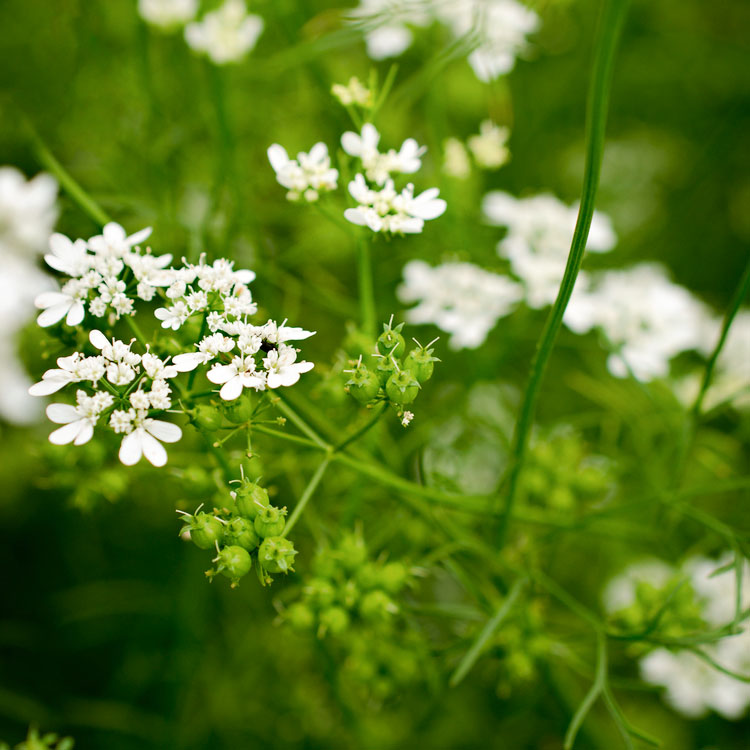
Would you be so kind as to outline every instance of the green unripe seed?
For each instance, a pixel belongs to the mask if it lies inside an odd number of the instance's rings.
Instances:
[[[383,621],[388,619],[399,610],[390,597],[383,590],[375,590],[369,592],[362,597],[359,606],[359,612],[363,618],[372,621]]]
[[[367,591],[379,587],[381,584],[381,572],[379,567],[373,562],[367,562],[357,571],[356,578],[358,585],[362,590]]]
[[[260,539],[255,530],[253,523],[249,520],[238,515],[228,523],[225,529],[225,543],[240,546],[251,552],[259,545]]]
[[[404,359],[404,367],[412,372],[415,378],[421,383],[425,382],[431,378],[434,370],[434,363],[435,359],[425,348],[411,350]]]
[[[393,374],[386,383],[386,394],[391,401],[396,404],[407,404],[414,401],[419,391],[419,384],[412,374],[409,370],[401,370]]]
[[[253,411],[253,407],[250,394],[246,393],[234,401],[224,403],[224,414],[229,421],[234,424],[241,424],[247,422],[251,419]]]
[[[339,589],[339,601],[346,609],[352,609],[356,604],[360,597],[360,592],[355,581],[350,579]]]
[[[221,411],[215,407],[205,404],[196,407],[193,411],[192,418],[196,425],[202,429],[209,431],[215,431],[220,428],[223,422],[223,416]]]
[[[348,391],[355,399],[361,403],[367,403],[377,396],[380,389],[380,381],[377,375],[363,365],[359,365],[352,374],[352,376],[346,384]]]
[[[314,607],[319,608],[324,608],[329,606],[335,601],[336,591],[332,583],[324,578],[312,578],[304,589],[304,593]]]
[[[409,576],[408,570],[402,563],[396,562],[389,562],[379,572],[379,582],[382,588],[387,592],[391,594],[396,594],[403,588],[407,581]]]
[[[187,527],[190,532],[190,537],[194,544],[201,549],[207,549],[214,548],[216,543],[222,543],[224,532],[224,528],[221,522],[217,519],[209,514],[201,511],[190,520]]]
[[[342,567],[348,572],[352,572],[356,570],[367,561],[368,553],[367,548],[361,536],[355,533],[351,533],[342,537],[337,550],[337,557],[341,563]]]
[[[388,357],[382,357],[377,360],[375,368],[375,373],[380,385],[385,386],[390,377],[397,371],[392,360]]]
[[[404,337],[399,333],[402,324],[395,329],[386,327],[383,333],[378,337],[377,344],[378,351],[385,356],[393,355],[394,357],[399,358],[403,355],[406,347]]]
[[[255,530],[260,537],[275,537],[281,534],[285,526],[286,521],[284,517],[285,511],[270,505],[259,510],[254,522]]]
[[[284,537],[276,536],[266,538],[259,547],[258,554],[259,563],[268,571],[272,573],[286,573],[293,569],[292,566],[297,553],[292,542]]]
[[[225,576],[234,582],[245,575],[250,571],[252,564],[252,559],[248,551],[242,547],[235,545],[230,545],[222,549],[215,561],[217,564],[217,572],[221,572]]]
[[[257,517],[259,511],[269,505],[269,499],[267,491],[263,488],[256,484],[251,482],[244,482],[236,492],[235,503],[239,514],[246,518],[253,520]]]
[[[315,621],[315,617],[313,612],[304,604],[300,602],[296,602],[289,607],[284,614],[284,620],[293,628],[300,631],[313,629]]]
[[[334,606],[322,611],[319,616],[320,626],[322,632],[329,631],[335,635],[340,634],[348,628],[350,620],[348,613],[342,607]]]

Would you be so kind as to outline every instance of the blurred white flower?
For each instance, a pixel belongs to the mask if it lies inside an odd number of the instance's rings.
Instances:
[[[423,0],[360,0],[359,6],[350,12],[351,19],[362,25],[368,54],[372,59],[379,60],[400,55],[412,44],[413,36],[409,26],[427,26],[433,18],[429,1]]]
[[[478,166],[484,169],[497,169],[508,161],[510,153],[506,145],[510,132],[508,128],[499,126],[491,120],[485,120],[480,125],[480,134],[468,137],[467,144]]]
[[[489,223],[508,227],[507,235],[498,244],[498,254],[509,260],[513,273],[524,282],[526,289],[526,302],[531,307],[537,309],[553,303],[556,298],[565,268],[578,212],[578,206],[568,206],[551,195],[543,194],[520,200],[503,191],[492,191],[484,197],[482,207],[484,215]],[[587,250],[597,252],[607,252],[615,246],[616,238],[609,217],[595,211],[587,243]],[[584,274],[579,277],[579,283],[584,283]]]
[[[460,179],[465,179],[471,174],[471,166],[467,149],[459,139],[454,137],[450,137],[443,142],[444,156],[443,167],[443,171],[450,176]]]
[[[564,317],[565,324],[576,333],[585,333],[595,327],[602,332],[614,350],[607,362],[610,372],[617,377],[625,377],[631,372],[637,379],[645,381],[668,375],[671,358],[684,351],[700,349],[704,338],[704,331],[711,314],[707,307],[686,289],[670,281],[665,270],[657,264],[641,264],[630,269],[608,271],[598,275],[592,284],[576,287]]]
[[[268,148],[267,153],[270,163],[276,174],[277,181],[288,190],[287,199],[295,201],[303,198],[310,203],[317,200],[320,192],[335,190],[337,186],[338,170],[332,168],[327,146],[320,141],[312,147],[309,153],[299,152],[296,159],[290,159],[285,149],[276,143]]]
[[[198,10],[199,0],[138,0],[138,11],[144,21],[163,30],[170,30],[175,29],[193,20]]]
[[[263,19],[259,16],[248,13],[244,0],[227,0],[216,10],[206,13],[199,22],[190,23],[185,29],[185,38],[188,45],[197,52],[204,54],[213,62],[218,65],[237,62],[253,49],[264,27]]]
[[[436,188],[431,188],[414,197],[414,186],[410,183],[399,193],[395,190],[393,181],[388,179],[381,190],[373,190],[368,187],[363,175],[357,174],[353,181],[349,183],[349,192],[359,205],[355,208],[346,209],[343,216],[353,224],[369,227],[372,231],[399,234],[421,233],[425,221],[436,218],[443,214],[446,209],[446,202],[438,197],[440,191]]]
[[[347,85],[338,84],[334,84],[331,89],[331,93],[342,105],[346,106],[357,105],[366,108],[371,107],[373,103],[373,98],[372,91],[364,86],[357,77],[352,76]]]
[[[603,592],[602,598],[605,610],[611,615],[631,607],[637,601],[637,588],[639,584],[647,583],[658,589],[665,587],[676,572],[674,568],[665,562],[654,558],[641,560],[631,565],[618,575],[609,581]]]
[[[433,268],[420,259],[409,262],[404,268],[404,282],[398,289],[398,298],[405,303],[418,302],[417,306],[407,311],[405,317],[410,323],[419,324],[432,323],[451,335],[449,344],[452,349],[476,348],[482,344],[499,319],[509,314],[523,297],[523,292],[519,285],[506,277],[488,271],[470,263],[450,262]]]

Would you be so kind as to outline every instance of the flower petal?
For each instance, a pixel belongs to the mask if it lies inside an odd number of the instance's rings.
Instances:
[[[54,306],[48,308],[37,317],[37,324],[41,327],[48,327],[58,322],[64,318],[68,312],[69,308],[68,302],[64,304]]]
[[[141,441],[143,430],[135,430],[123,438],[119,452],[120,461],[127,466],[131,466],[137,463],[141,459],[143,451]]]
[[[206,376],[208,380],[216,384],[222,384],[227,382],[232,378],[236,376],[236,369],[231,365],[224,365],[216,364],[209,371]]]
[[[88,442],[94,434],[94,428],[90,421],[86,420],[81,420],[79,423],[79,431],[74,441],[74,445],[79,446]]]
[[[47,406],[46,411],[47,417],[53,422],[59,424],[67,424],[79,420],[80,416],[73,405],[58,403],[52,403]]]
[[[64,445],[74,441],[78,437],[80,426],[79,420],[65,425],[54,431],[49,436],[49,441],[56,445]]]
[[[220,397],[225,400],[229,401],[234,400],[241,395],[243,388],[242,379],[238,376],[235,377],[227,381],[220,391]]]
[[[179,441],[182,436],[182,431],[180,427],[174,424],[160,420],[151,420],[145,429],[149,433],[154,437],[164,442],[171,443]]]
[[[141,441],[143,454],[146,458],[153,466],[158,467],[164,466],[167,461],[167,453],[165,449],[159,441],[147,432],[144,431],[141,436]]]

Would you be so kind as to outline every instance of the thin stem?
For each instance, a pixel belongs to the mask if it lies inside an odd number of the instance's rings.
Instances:
[[[465,677],[477,661],[487,642],[510,612],[519,596],[523,587],[528,579],[523,578],[516,581],[507,596],[491,619],[487,621],[484,627],[454,672],[449,683],[451,687],[456,687]]]
[[[127,315],[125,318],[128,325],[135,336],[137,340],[144,348],[147,346],[147,342],[140,328],[131,315]]]
[[[548,317],[534,357],[514,435],[511,470],[505,503],[498,530],[498,542],[501,547],[518,489],[519,480],[524,464],[539,391],[547,365],[580,269],[593,214],[602,158],[610,87],[616,46],[625,16],[627,0],[608,0],[604,6],[598,29],[594,67],[588,97],[587,114],[586,159],[580,208],[566,267],[556,301]]]
[[[358,241],[358,273],[361,326],[363,332],[374,338],[376,334],[376,322],[377,318],[374,298],[372,268],[371,255],[369,242],[362,236]]]
[[[322,439],[315,430],[311,428],[284,399],[280,396],[277,405],[279,409],[294,425],[317,445],[321,448],[326,451],[330,450],[331,446]]]
[[[286,536],[292,529],[298,520],[321,480],[327,468],[331,461],[331,456],[326,456],[308,483],[297,505],[292,513],[289,517],[281,536]]]
[[[733,321],[750,287],[750,256],[743,274],[731,300],[724,319],[720,337],[707,363],[701,387],[691,410],[694,420],[698,419],[705,396],[708,390],[716,363],[724,345]]]
[[[564,750],[571,750],[575,741],[576,736],[585,718],[606,686],[607,664],[606,638],[601,631],[597,629],[596,634],[597,651],[595,679],[572,719],[564,739]]]
[[[335,446],[334,451],[338,452],[357,440],[373,427],[380,419],[386,411],[388,407],[387,403],[383,403],[380,409],[376,408],[375,413],[371,419],[347,438]]]

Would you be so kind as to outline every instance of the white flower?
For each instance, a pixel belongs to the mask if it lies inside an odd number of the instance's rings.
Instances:
[[[604,590],[602,597],[605,610],[611,614],[627,609],[636,602],[637,588],[638,584],[647,583],[658,589],[665,587],[674,576],[676,572],[673,567],[658,559],[645,559],[632,564],[624,571],[609,581]]]
[[[347,208],[343,214],[347,220],[357,225],[366,226],[376,232],[386,232],[402,234],[422,232],[424,221],[439,217],[446,209],[446,202],[438,197],[440,191],[436,188],[429,189],[415,197],[413,194],[414,188],[411,183],[399,193],[395,191],[393,181],[388,179],[380,191],[370,190],[361,174],[357,174],[348,187],[351,195],[360,205],[355,208]]]
[[[510,155],[506,145],[510,132],[507,127],[500,127],[491,120],[485,120],[480,125],[480,134],[468,137],[467,144],[471,151],[478,166],[485,169],[497,169],[508,161]]]
[[[331,87],[331,92],[339,101],[344,106],[358,105],[365,108],[371,107],[373,102],[372,92],[364,86],[357,77],[351,77],[347,85],[335,84]]]
[[[194,19],[198,9],[199,0],[138,0],[138,11],[143,20],[164,30],[174,29]]]
[[[615,351],[608,358],[608,369],[616,377],[625,377],[631,372],[637,379],[646,381],[669,374],[670,359],[683,351],[700,348],[706,323],[710,316],[708,309],[686,289],[671,282],[663,268],[656,264],[641,264],[630,269],[605,272],[598,276],[594,285],[576,287],[564,317],[565,324],[576,333],[584,333],[594,328],[600,329]]]
[[[454,136],[445,140],[443,144],[444,154],[443,171],[447,174],[458,179],[466,179],[469,175],[471,171],[471,167],[467,150],[461,141]]]
[[[230,338],[219,333],[215,333],[206,337],[198,344],[199,352],[183,353],[173,357],[173,364],[178,372],[186,372],[191,371],[200,365],[205,364],[213,359],[221,353],[225,353],[230,351],[234,348],[235,342]]]
[[[43,311],[37,318],[37,323],[42,327],[48,327],[64,319],[67,325],[73,327],[78,325],[83,321],[85,314],[85,306],[82,298],[86,290],[78,290],[72,294],[64,291],[67,286],[59,291],[44,292],[36,297],[34,301],[35,306]]]
[[[165,465],[167,461],[167,455],[166,451],[159,441],[170,443],[178,442],[182,436],[182,431],[178,426],[168,422],[153,419],[148,417],[146,411],[138,411],[132,421],[130,432],[123,438],[119,452],[120,461],[127,467],[138,463],[143,456],[155,467],[160,467]]]
[[[27,181],[22,173],[13,167],[0,167],[0,255],[12,254],[34,260],[37,253],[42,251],[51,233],[58,214],[56,203],[57,193],[57,182],[49,175],[42,173]]]
[[[417,0],[360,0],[360,5],[350,12],[352,19],[363,25],[368,55],[377,60],[400,55],[412,44],[413,36],[407,25],[424,26],[430,22],[429,3]]]
[[[265,341],[274,344],[278,344],[293,340],[304,340],[315,334],[315,332],[308,331],[300,327],[290,327],[285,325],[286,321],[279,325],[270,320],[261,327],[258,333]]]
[[[123,227],[115,222],[110,222],[103,227],[102,234],[90,238],[87,243],[88,249],[100,256],[118,259],[130,254],[133,247],[142,242],[150,236],[152,229],[149,227],[128,236]]]
[[[404,411],[402,416],[401,421],[402,426],[406,427],[410,424],[414,417],[414,414],[410,411]]]
[[[45,261],[50,267],[71,277],[81,277],[90,270],[95,259],[88,252],[86,242],[80,238],[74,242],[64,235],[55,232],[49,239],[49,247],[52,252],[44,256]]]
[[[46,412],[49,419],[53,422],[64,426],[52,432],[49,437],[50,442],[57,445],[72,443],[77,446],[88,442],[92,437],[95,425],[102,411],[110,407],[115,400],[110,393],[98,392],[90,396],[80,389],[77,393],[77,406],[66,404],[55,403],[48,405]]]
[[[106,367],[104,358],[100,356],[90,357],[85,357],[80,353],[76,352],[68,357],[57,358],[58,369],[47,370],[43,375],[41,381],[31,386],[27,391],[34,396],[46,396],[58,391],[68,384],[88,380],[94,385],[103,377]]]
[[[179,300],[171,308],[159,308],[155,310],[154,314],[156,318],[162,321],[162,328],[170,328],[177,331],[182,325],[191,316],[191,310],[185,302]]]
[[[330,191],[337,188],[338,170],[332,168],[327,146],[320,141],[312,147],[309,153],[299,152],[296,160],[290,159],[285,149],[278,144],[271,145],[267,151],[268,157],[279,183],[288,190],[287,196],[288,200],[298,200],[302,197],[309,202],[317,201],[320,192]]]
[[[256,371],[256,362],[252,356],[241,357],[236,355],[228,365],[215,364],[207,374],[207,379],[216,384],[222,384],[219,395],[223,400],[233,400],[239,397],[245,387],[261,390],[265,390],[265,373]]]
[[[268,371],[266,384],[269,388],[274,389],[281,386],[290,386],[298,382],[302,373],[307,372],[314,367],[313,363],[305,361],[296,362],[297,351],[293,347],[280,344],[278,349],[270,351],[262,361]]]
[[[204,15],[201,21],[189,24],[185,29],[185,38],[188,45],[194,50],[208,56],[211,61],[218,65],[239,61],[253,49],[264,26],[263,19],[256,15],[248,14],[243,0],[226,0],[221,7]]]
[[[420,303],[406,313],[406,319],[413,324],[433,323],[450,334],[449,344],[452,349],[476,348],[482,344],[499,319],[509,314],[524,295],[519,285],[505,277],[488,271],[470,263],[449,262],[433,268],[423,261],[414,259],[404,267],[404,283],[398,289],[399,300],[406,303]]]
[[[378,150],[380,135],[372,123],[366,123],[362,127],[360,135],[351,131],[345,132],[341,138],[342,147],[345,152],[360,159],[367,179],[381,186],[386,183],[391,173],[413,174],[421,168],[421,156],[426,152],[426,147],[420,146],[414,139],[410,138],[404,141],[398,152],[393,149],[381,154]]]

